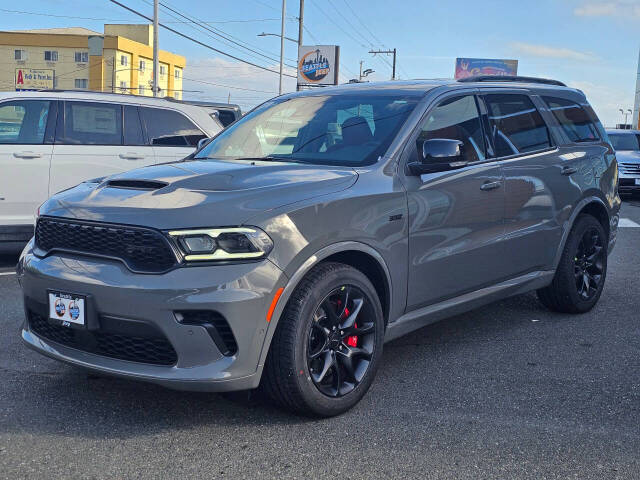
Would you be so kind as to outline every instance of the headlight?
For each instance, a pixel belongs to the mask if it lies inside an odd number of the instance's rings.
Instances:
[[[237,227],[233,228],[219,228],[170,231],[169,235],[176,240],[180,248],[184,252],[186,261],[209,261],[255,259],[267,256],[273,248],[273,243],[267,234],[261,230],[254,227]]]

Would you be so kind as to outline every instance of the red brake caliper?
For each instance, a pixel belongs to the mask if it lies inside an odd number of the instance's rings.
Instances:
[[[353,347],[357,347],[358,340],[357,336],[353,335],[348,337],[346,342],[348,346]],[[345,318],[349,316],[349,312],[348,308],[345,308]],[[354,328],[357,328],[357,324],[354,323]]]

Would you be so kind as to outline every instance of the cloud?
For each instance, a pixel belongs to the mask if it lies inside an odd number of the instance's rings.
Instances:
[[[615,17],[636,18],[640,18],[640,2],[637,0],[620,0],[618,1],[592,2],[584,3],[574,9],[574,15],[584,17]]]
[[[512,49],[521,54],[537,57],[563,59],[586,61],[591,61],[596,59],[597,57],[590,53],[581,52],[563,47],[556,47],[518,42],[515,42],[510,45]]]
[[[205,58],[207,59],[188,60],[183,75],[184,99],[201,100],[226,103],[230,96],[230,102],[238,104],[245,111],[262,102],[277,95],[279,79],[278,74],[259,69],[243,63],[234,62],[219,58]],[[287,93],[296,90],[296,78],[283,77],[283,92]],[[283,73],[295,75],[295,70],[286,66]],[[268,65],[269,69],[279,71],[279,65]]]

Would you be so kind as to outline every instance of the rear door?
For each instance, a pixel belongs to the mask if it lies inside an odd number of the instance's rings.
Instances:
[[[408,194],[409,218],[409,269],[407,307],[409,311],[494,284],[503,278],[504,195],[503,174],[500,162],[491,158],[484,136],[482,117],[474,94],[456,92],[440,99],[427,113],[418,132],[407,145],[405,162],[416,161],[422,142],[431,139],[453,139],[462,141],[467,166],[459,169],[416,176],[406,174],[403,180]]]
[[[53,133],[56,115],[56,101],[35,100],[13,100],[0,103],[0,226],[13,225],[12,233],[17,225],[28,226],[33,225],[36,210],[48,197],[49,170],[53,145]],[[0,242],[3,238],[2,231],[7,229],[0,229]]]
[[[56,138],[51,165],[50,190],[52,194],[70,187],[89,179],[114,174],[155,163],[153,149],[145,144],[137,106],[114,103],[75,101],[65,101],[61,113],[56,130]]]
[[[487,90],[482,91],[488,114],[490,138],[493,143],[497,158],[501,160],[505,177],[506,208],[505,213],[505,250],[503,262],[509,270],[509,276],[513,277],[531,272],[551,269],[561,239],[562,225],[568,213],[565,208],[573,198],[580,198],[580,187],[571,183],[571,173],[576,161],[570,151],[564,152],[558,146],[558,139],[552,133],[551,127],[544,119],[533,97],[523,90]]]
[[[151,107],[140,107],[141,116],[145,130],[148,144],[153,146],[157,163],[164,163],[182,159],[191,154],[195,149],[199,140],[208,136],[182,113],[174,110]]]

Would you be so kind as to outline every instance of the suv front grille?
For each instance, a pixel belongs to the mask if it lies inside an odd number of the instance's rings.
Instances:
[[[177,354],[166,338],[160,336],[154,331],[149,330],[150,337],[132,336],[98,330],[94,331],[75,329],[52,324],[44,317],[30,310],[28,316],[30,329],[37,335],[51,341],[82,351],[116,359],[156,365],[174,365],[177,361]]]
[[[35,244],[37,248],[47,252],[58,250],[75,252],[118,259],[123,261],[132,271],[146,273],[160,273],[168,270],[176,265],[177,259],[168,241],[160,232],[150,229],[125,225],[118,225],[84,222],[48,217],[42,217],[38,219],[35,231]]]
[[[619,165],[622,172],[622,173],[627,174],[636,175],[640,175],[640,163],[620,163]]]

